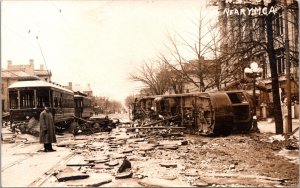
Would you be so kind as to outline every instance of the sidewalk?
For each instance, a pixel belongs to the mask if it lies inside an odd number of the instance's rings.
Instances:
[[[273,118],[265,121],[258,121],[258,127],[260,131],[260,132],[265,133],[274,133],[275,135],[275,123]],[[298,126],[299,128],[299,119],[292,119],[292,130],[295,130]],[[299,139],[299,130],[294,134],[292,135],[296,137]],[[271,122],[270,120],[271,120],[272,120]],[[284,129],[285,131],[285,128]]]
[[[55,147],[56,152],[51,152],[47,153],[43,152],[38,152],[44,147],[38,142],[38,138],[25,134],[20,134],[15,137],[5,127],[2,131],[4,139],[1,144],[1,187],[31,187],[34,182],[47,175],[47,172],[58,165],[62,160],[70,155],[72,152],[64,148]],[[13,139],[12,143],[8,142]]]

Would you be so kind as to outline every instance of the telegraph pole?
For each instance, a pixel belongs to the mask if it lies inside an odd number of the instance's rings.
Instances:
[[[285,29],[285,53],[286,71],[286,89],[287,105],[287,117],[283,117],[286,118],[287,118],[285,124],[286,129],[286,133],[291,133],[292,131],[292,126],[291,107],[291,89],[290,70],[290,62],[289,45],[288,26],[288,21],[287,4],[287,0],[284,0],[284,15],[285,21],[284,19]]]

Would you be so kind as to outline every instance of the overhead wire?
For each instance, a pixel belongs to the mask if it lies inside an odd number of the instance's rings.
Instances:
[[[49,71],[47,67],[46,61],[44,55],[39,41],[38,36],[36,36],[37,42],[39,46],[39,48],[43,58],[45,66],[49,80],[50,82],[50,76]]]
[[[37,42],[38,46],[42,56],[44,63],[47,73],[47,75],[49,79],[50,82],[50,75],[46,60],[45,56],[43,52],[42,47],[40,43],[39,36],[37,35],[36,34],[35,38]],[[32,21],[33,19],[33,24],[39,29],[40,27],[34,19],[34,15],[33,17],[32,13],[28,14],[33,18]],[[54,3],[50,1],[55,8],[61,13],[63,11],[57,7]],[[28,32],[29,35],[31,33],[31,29],[29,29]],[[39,31],[38,32],[39,34]]]

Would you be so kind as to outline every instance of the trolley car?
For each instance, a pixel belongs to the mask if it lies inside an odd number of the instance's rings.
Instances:
[[[132,106],[132,114],[131,116],[132,120],[138,120],[142,122],[149,119],[154,121],[162,117],[168,120],[171,116],[173,122],[184,126],[196,129],[203,134],[214,134],[218,135],[221,134],[228,135],[232,130],[249,131],[252,126],[252,118],[253,110],[251,98],[245,91],[223,91],[219,92],[213,92],[174,94],[166,95],[147,96],[136,99],[135,103]]]
[[[91,100],[89,99],[81,93],[74,94],[74,92],[60,85],[45,81],[41,80],[30,80],[28,81],[20,81],[16,82],[9,86],[10,117],[11,124],[14,123],[28,121],[33,118],[36,120],[39,120],[39,115],[43,110],[45,105],[49,105],[51,107],[49,109],[53,115],[55,124],[58,128],[62,129],[66,129],[74,119],[74,116],[88,118],[87,112],[91,110]],[[76,100],[81,106],[76,107]]]
[[[75,111],[75,116],[81,118],[86,119],[92,116],[93,112],[93,109],[91,100],[86,94],[79,92],[74,92]]]

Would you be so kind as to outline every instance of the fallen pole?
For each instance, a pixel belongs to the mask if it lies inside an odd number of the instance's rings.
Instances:
[[[126,128],[127,130],[142,129],[186,129],[186,127],[170,127],[162,126],[158,126],[156,127],[134,127]]]
[[[285,135],[285,139],[286,139],[295,134],[299,129],[299,127],[298,127],[291,132],[292,133],[288,133]]]
[[[295,134],[299,129],[299,127],[298,127],[293,131],[292,131],[291,135]]]
[[[84,119],[81,118],[76,116],[73,116],[73,118],[87,123],[92,124],[95,122],[91,121]]]

